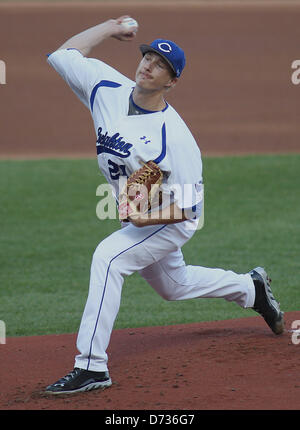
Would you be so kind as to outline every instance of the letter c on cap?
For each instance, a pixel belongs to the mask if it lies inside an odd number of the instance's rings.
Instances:
[[[172,47],[170,46],[171,45],[165,42],[161,42],[163,43],[159,43],[158,46],[161,51],[166,52],[168,53],[172,51]]]

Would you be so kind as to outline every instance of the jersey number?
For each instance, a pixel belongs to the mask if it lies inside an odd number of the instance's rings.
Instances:
[[[111,178],[111,179],[115,180],[119,180],[120,176],[127,176],[126,174],[125,165],[119,165],[115,163],[110,160],[108,160],[109,170]]]

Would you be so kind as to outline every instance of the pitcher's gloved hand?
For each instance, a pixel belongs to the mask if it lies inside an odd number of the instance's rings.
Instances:
[[[128,217],[147,213],[151,208],[152,204],[159,194],[159,188],[162,182],[163,175],[161,170],[155,162],[149,161],[139,169],[131,174],[119,195],[119,219],[122,221],[128,221]]]

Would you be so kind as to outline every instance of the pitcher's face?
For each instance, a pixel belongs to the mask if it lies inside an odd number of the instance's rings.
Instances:
[[[155,53],[151,52],[147,52],[143,57],[137,69],[136,74],[136,82],[137,86],[145,90],[161,91],[170,89],[177,81],[171,68],[165,60],[159,55]]]

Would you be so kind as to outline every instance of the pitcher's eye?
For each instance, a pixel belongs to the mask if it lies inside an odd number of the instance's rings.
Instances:
[[[151,60],[152,56],[150,53],[146,53],[144,56],[145,59],[147,60]]]

